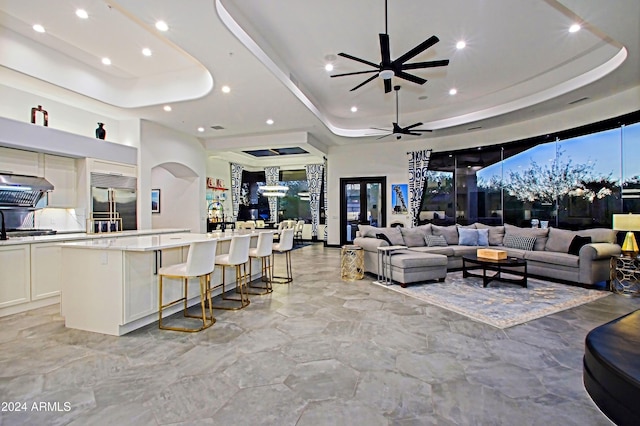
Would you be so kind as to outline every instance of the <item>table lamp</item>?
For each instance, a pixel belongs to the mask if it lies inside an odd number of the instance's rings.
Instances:
[[[640,214],[633,214],[613,214],[613,229],[616,230],[627,231],[622,247],[622,253],[625,255],[634,257],[638,255],[639,251],[637,243],[633,231],[640,231]]]

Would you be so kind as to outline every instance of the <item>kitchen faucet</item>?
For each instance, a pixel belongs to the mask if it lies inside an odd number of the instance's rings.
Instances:
[[[0,215],[2,219],[1,223],[0,236],[0,241],[8,240],[7,239],[7,237],[5,225],[5,219],[4,214],[2,210],[0,210]]]

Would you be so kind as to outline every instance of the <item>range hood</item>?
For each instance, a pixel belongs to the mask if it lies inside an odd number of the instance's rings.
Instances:
[[[44,178],[40,177],[23,175],[7,174],[0,174],[0,208],[6,208],[35,209],[38,202],[46,192],[53,190],[54,186]]]

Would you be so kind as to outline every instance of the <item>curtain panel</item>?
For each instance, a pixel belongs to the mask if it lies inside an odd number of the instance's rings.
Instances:
[[[241,198],[241,192],[242,178],[243,166],[239,164],[234,163],[230,163],[231,171],[232,210],[233,217],[230,219],[233,221],[237,220],[239,209],[240,202]]]
[[[327,190],[328,186],[327,183],[328,165],[328,161],[326,157],[324,157],[323,183],[324,185],[324,209],[325,223],[323,241],[324,239],[325,245],[328,240],[328,220],[329,222],[328,213],[328,195]]]
[[[320,192],[322,188],[324,164],[307,164],[305,167],[308,185],[308,189],[310,194],[310,208],[312,220],[312,237],[317,240],[319,217]]]
[[[430,157],[432,150],[427,150],[413,151],[407,153],[408,157],[409,195],[409,206],[411,219],[413,226],[417,226],[419,217],[420,207],[425,182],[425,178],[427,174]]]
[[[266,185],[271,186],[275,186],[279,185],[279,167],[267,167],[264,169],[265,173],[265,177]],[[277,210],[278,206],[278,197],[268,197],[268,201],[270,214],[270,222],[278,222],[278,214]]]

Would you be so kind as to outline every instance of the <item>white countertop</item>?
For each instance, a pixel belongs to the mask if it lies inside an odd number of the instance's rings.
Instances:
[[[80,232],[74,233],[62,233],[51,235],[24,237],[11,237],[5,241],[0,241],[0,247],[5,246],[23,244],[46,243],[69,241],[83,240],[116,239],[134,236],[141,236],[155,234],[186,233],[190,231],[187,229],[174,229],[169,228],[165,229],[151,229],[130,231],[126,231],[111,233],[101,233],[89,234]]]
[[[205,234],[185,233],[176,233],[170,234],[133,236],[118,238],[109,238],[84,241],[67,242],[59,244],[62,248],[81,249],[117,250],[122,251],[149,251],[166,249],[185,246],[195,242],[213,239],[224,241],[230,240],[234,235],[250,235],[256,238],[260,232],[274,232],[271,230],[237,230],[239,231],[215,232]]]

